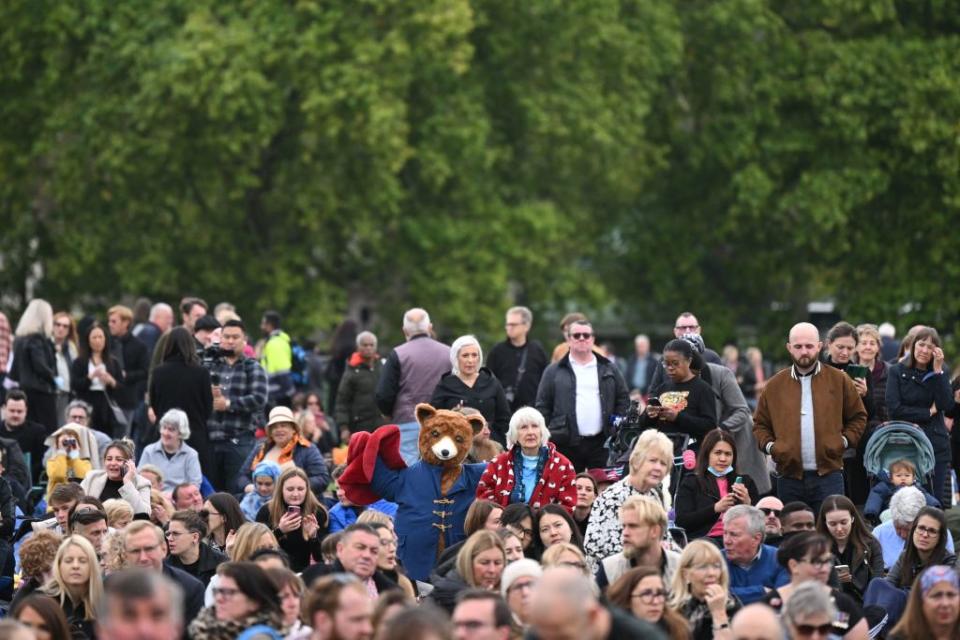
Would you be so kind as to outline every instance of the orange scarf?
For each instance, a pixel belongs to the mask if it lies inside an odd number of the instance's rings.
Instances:
[[[295,447],[299,444],[305,447],[309,447],[313,445],[301,436],[297,436],[281,450],[278,460],[278,465],[282,465],[292,461]],[[274,446],[272,443],[265,442],[258,453],[255,457],[250,468],[252,470],[263,460],[267,451]]]

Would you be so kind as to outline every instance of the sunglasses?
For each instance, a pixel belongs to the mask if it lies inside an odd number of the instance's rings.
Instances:
[[[798,636],[810,636],[815,633],[821,636],[828,636],[833,630],[833,625],[830,623],[820,625],[803,625],[805,624],[794,625]]]
[[[571,333],[570,335],[572,339],[577,340],[587,340],[593,337],[593,333],[583,333],[579,332],[577,333]]]
[[[781,514],[781,510],[772,508],[760,508],[761,512],[766,516],[773,515],[779,518]]]

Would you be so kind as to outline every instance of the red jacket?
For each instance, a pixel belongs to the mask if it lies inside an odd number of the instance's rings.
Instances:
[[[534,488],[528,505],[537,510],[546,504],[557,503],[571,513],[576,505],[577,494],[575,482],[576,473],[570,461],[557,451],[554,443],[548,442],[548,457],[541,477]],[[489,462],[486,470],[482,476],[477,488],[476,497],[492,501],[503,506],[508,506],[514,486],[513,449],[501,454]]]

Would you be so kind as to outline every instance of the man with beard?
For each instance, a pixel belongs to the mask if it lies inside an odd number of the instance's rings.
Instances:
[[[854,383],[846,374],[832,367],[822,366],[818,358],[822,345],[817,328],[810,323],[797,323],[790,331],[787,349],[793,362],[792,366],[779,372],[769,380],[760,397],[754,419],[754,433],[761,451],[771,455],[779,470],[776,493],[784,503],[803,499],[817,514],[823,501],[828,495],[843,494],[842,456],[846,448],[856,445],[866,425],[867,413]]]
[[[309,640],[370,640],[373,636],[372,616],[374,604],[362,582],[355,577],[340,574],[321,578],[313,585],[308,587],[303,596],[302,616],[312,630]]]
[[[648,566],[658,568],[665,584],[670,584],[679,561],[680,553],[664,549],[661,543],[667,526],[667,514],[661,505],[650,498],[642,496],[630,496],[621,506],[619,517],[622,527],[622,551],[607,557],[601,561],[596,578],[597,583],[601,591],[631,569],[640,566]]]

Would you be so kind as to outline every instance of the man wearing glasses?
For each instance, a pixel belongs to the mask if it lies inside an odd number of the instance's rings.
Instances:
[[[216,573],[218,565],[229,560],[226,556],[202,541],[207,535],[207,526],[199,514],[190,510],[181,510],[173,514],[167,527],[166,537],[169,550],[168,564],[187,573],[201,581],[206,587]]]
[[[178,585],[183,593],[183,610],[187,620],[192,620],[198,615],[204,604],[204,587],[201,581],[182,570],[174,568],[164,563],[167,551],[164,533],[161,528],[148,521],[136,520],[128,525],[124,530],[124,546],[127,566],[150,570],[161,573]]]
[[[575,322],[570,326],[567,337],[569,353],[545,370],[537,394],[536,407],[542,414],[558,451],[569,459],[577,471],[607,466],[608,452],[604,442],[612,432],[611,417],[626,414],[630,403],[628,389],[620,370],[608,359],[593,351],[595,336],[592,326],[587,320]]]
[[[701,327],[697,318],[691,312],[683,312],[677,318],[673,330],[674,336],[678,339],[682,339],[686,336],[691,335],[701,335]],[[665,373],[663,367],[655,367],[652,378],[647,388],[651,392],[657,389],[663,384]],[[711,363],[721,365],[723,364],[722,359],[714,350],[704,347],[701,356],[706,363]]]
[[[765,543],[774,546],[778,546],[783,533],[781,519],[781,514],[784,507],[783,502],[774,496],[766,496],[758,501],[756,505],[764,515],[764,523]]]
[[[506,313],[505,324],[506,340],[493,346],[487,358],[487,366],[503,386],[512,411],[535,404],[538,385],[548,362],[547,356],[539,341],[527,339],[532,324],[533,314],[527,307],[517,306],[509,309]]]

